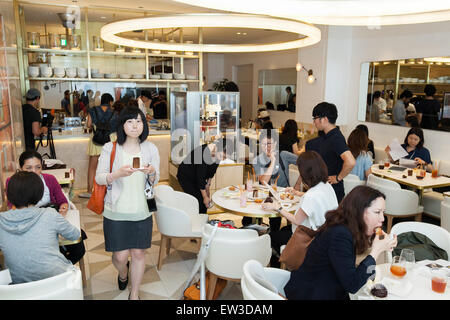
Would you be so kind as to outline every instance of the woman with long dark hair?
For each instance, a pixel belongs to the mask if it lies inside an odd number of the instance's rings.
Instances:
[[[350,173],[358,176],[360,180],[366,180],[370,173],[371,173],[372,159],[367,151],[368,147],[368,138],[364,130],[356,128],[352,131],[347,140],[348,147],[356,161],[355,165]]]
[[[290,279],[284,288],[287,299],[312,300],[349,300],[349,293],[355,294],[375,272],[376,259],[383,251],[391,251],[398,244],[395,234],[392,240],[387,234],[383,232],[384,238],[375,236],[376,228],[381,227],[384,220],[385,202],[385,195],[378,191],[366,186],[357,186],[342,200],[337,209],[326,213],[326,221],[319,229],[314,239],[309,246],[303,263],[298,270],[292,271]],[[370,254],[356,266],[356,255],[365,254],[370,248]]]

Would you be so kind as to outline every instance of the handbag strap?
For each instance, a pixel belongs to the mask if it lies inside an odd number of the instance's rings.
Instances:
[[[110,172],[111,174],[112,170],[113,163],[115,159],[116,149],[117,141],[115,141],[114,143],[113,141],[113,146],[110,158]]]

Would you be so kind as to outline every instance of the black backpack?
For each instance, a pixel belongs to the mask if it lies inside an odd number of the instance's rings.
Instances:
[[[110,141],[110,136],[111,130],[110,121],[113,115],[113,113],[105,120],[103,114],[103,119],[100,119],[100,116],[97,110],[99,108],[95,107],[93,108],[96,115],[97,119],[97,123],[95,123],[96,127],[94,131],[93,139],[93,143],[97,145],[103,145],[108,142]]]

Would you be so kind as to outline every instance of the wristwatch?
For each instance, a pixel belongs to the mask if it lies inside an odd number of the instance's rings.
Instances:
[[[281,205],[279,208],[274,211],[278,211],[276,212],[281,213],[281,211],[283,208]]]

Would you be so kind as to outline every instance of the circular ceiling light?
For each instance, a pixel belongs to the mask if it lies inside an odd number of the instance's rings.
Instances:
[[[439,62],[450,63],[450,57],[433,57],[431,58],[424,58],[425,61],[430,62]]]
[[[262,14],[304,21],[311,23],[330,25],[357,25],[368,26],[408,24],[434,22],[450,20],[450,0],[433,0],[429,1],[417,0],[296,0],[280,0],[275,3],[271,0],[249,0],[245,1],[239,0],[174,0],[186,4],[220,10],[258,14]]]
[[[152,16],[109,23],[101,28],[100,33],[103,40],[124,46],[171,51],[217,52],[255,52],[285,50],[308,46],[319,42],[321,38],[321,34],[320,29],[312,25],[303,22],[271,17],[237,14],[209,14],[192,14],[161,16]],[[120,33],[132,31],[138,29],[149,29],[176,28],[179,27],[231,28],[269,29],[303,35],[304,37],[290,41],[269,43],[265,44],[199,44],[154,42],[130,39],[116,35]]]

